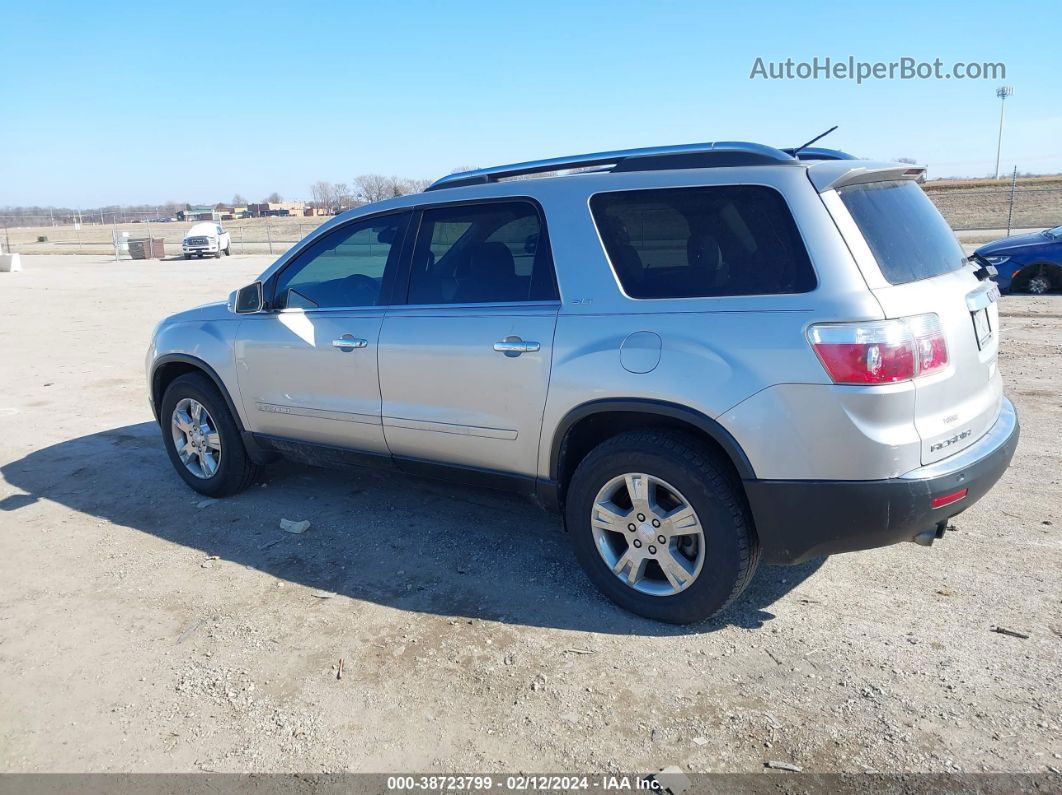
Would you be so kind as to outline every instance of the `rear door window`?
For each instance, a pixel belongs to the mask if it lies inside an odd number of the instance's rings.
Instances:
[[[885,279],[893,285],[905,284],[941,275],[958,269],[966,264],[965,256],[950,227],[917,183],[911,180],[867,183],[840,188],[838,193],[872,252]]]
[[[428,208],[423,213],[412,261],[408,302],[414,304],[501,303],[557,299],[550,249],[545,242],[545,230],[539,210],[528,201],[486,203]]]
[[[814,290],[816,280],[808,255],[784,198],[772,187],[739,185],[615,192],[595,195],[590,202],[593,217],[613,268],[627,296],[640,299],[798,293]]]

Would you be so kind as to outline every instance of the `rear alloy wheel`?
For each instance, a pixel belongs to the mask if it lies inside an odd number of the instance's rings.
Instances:
[[[599,491],[591,512],[591,526],[597,551],[616,576],[624,583],[639,592],[662,596],[677,594],[695,581],[701,570],[704,558],[703,528],[695,510],[676,488],[657,477],[643,473],[626,473],[610,480]]]
[[[618,435],[596,447],[580,463],[570,481],[565,502],[566,523],[577,557],[593,583],[606,595],[630,612],[666,622],[684,624],[702,621],[721,611],[744,590],[757,568],[759,551],[741,486],[727,464],[716,453],[686,434],[669,431],[637,431]]]

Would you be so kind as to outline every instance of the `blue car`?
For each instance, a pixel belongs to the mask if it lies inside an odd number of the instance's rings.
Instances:
[[[1042,294],[1054,289],[1062,289],[1062,225],[1047,230],[1009,237],[988,243],[976,250],[973,256],[996,269],[997,274],[993,277],[1002,292],[1024,292]]]

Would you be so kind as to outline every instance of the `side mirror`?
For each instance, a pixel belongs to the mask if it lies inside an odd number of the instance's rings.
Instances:
[[[236,314],[243,314],[254,313],[262,311],[264,305],[263,288],[262,282],[257,281],[230,294],[228,302],[230,310]]]

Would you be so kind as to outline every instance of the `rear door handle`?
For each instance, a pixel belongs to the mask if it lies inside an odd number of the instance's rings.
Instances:
[[[368,344],[367,340],[362,338],[354,338],[351,334],[347,334],[340,338],[332,340],[332,347],[347,350],[351,350],[357,348],[365,348]]]
[[[540,350],[541,346],[539,342],[533,341],[525,341],[518,337],[511,336],[502,341],[496,342],[493,347],[495,351],[504,353],[508,356],[517,356],[523,353],[536,352]]]

